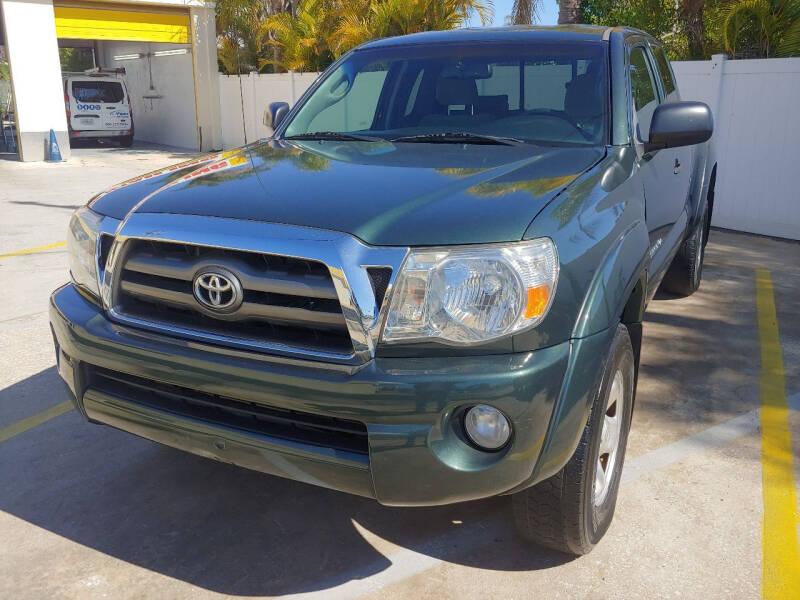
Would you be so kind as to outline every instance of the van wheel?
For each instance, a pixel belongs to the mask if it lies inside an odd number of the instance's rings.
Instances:
[[[554,476],[512,496],[513,511],[518,531],[527,541],[569,554],[580,555],[588,553],[605,534],[613,518],[632,413],[634,382],[634,359],[631,341],[626,326],[619,324],[609,352],[600,386],[589,418],[577,448],[566,466]]]
[[[685,240],[677,252],[662,281],[661,287],[664,291],[682,296],[688,296],[694,293],[699,287],[701,282],[705,247],[707,242],[708,222],[708,210],[706,205],[703,210],[703,214],[691,236]]]
[[[120,146],[123,147],[131,147],[133,144],[133,135],[125,135],[120,138]]]

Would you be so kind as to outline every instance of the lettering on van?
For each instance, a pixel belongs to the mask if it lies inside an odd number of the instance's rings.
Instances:
[[[101,106],[98,104],[82,104],[78,103],[77,106],[77,110],[81,111],[82,110],[100,110]]]

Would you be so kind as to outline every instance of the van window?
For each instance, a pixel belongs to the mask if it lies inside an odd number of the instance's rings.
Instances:
[[[103,81],[76,81],[72,83],[72,93],[78,102],[91,103],[115,103],[122,102],[124,98],[124,92],[121,84],[117,82]]]

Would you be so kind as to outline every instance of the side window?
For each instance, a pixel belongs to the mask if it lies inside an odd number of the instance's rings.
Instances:
[[[659,47],[653,47],[652,52],[656,62],[665,96],[666,98],[675,91],[675,85],[672,72],[670,66],[663,49]]]
[[[643,47],[634,47],[630,54],[630,75],[633,101],[638,123],[638,137],[641,142],[649,139],[649,129],[652,116],[658,103],[655,83]]]

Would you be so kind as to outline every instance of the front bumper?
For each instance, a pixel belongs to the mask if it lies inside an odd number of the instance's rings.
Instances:
[[[72,391],[76,407],[88,418],[190,452],[260,471],[376,499],[386,505],[435,505],[497,495],[533,483],[539,463],[553,465],[553,458],[540,462],[543,448],[569,449],[581,431],[580,415],[589,411],[586,405],[593,379],[562,386],[579,349],[584,358],[599,355],[598,348],[567,342],[534,352],[454,358],[377,358],[358,368],[239,351],[173,338],[118,325],[108,320],[102,309],[82,296],[71,284],[54,291],[49,312],[58,356],[58,371]],[[281,409],[365,423],[369,453],[361,457],[315,445],[255,434],[202,419],[190,418],[93,389],[86,373],[97,367],[153,381]],[[514,429],[511,444],[496,454],[479,451],[464,441],[458,416],[460,408],[479,403],[494,405],[508,416]],[[568,431],[551,420],[556,419],[570,424]],[[593,366],[584,363],[583,371],[594,372]],[[565,463],[569,456],[555,458]]]

